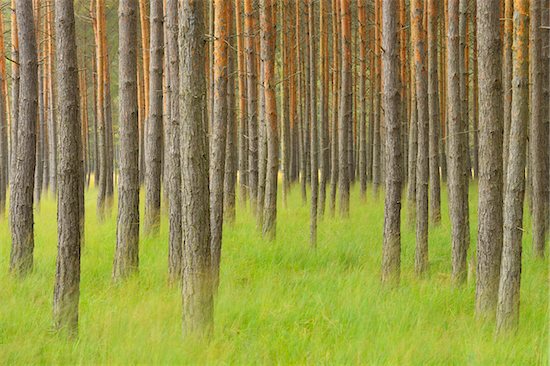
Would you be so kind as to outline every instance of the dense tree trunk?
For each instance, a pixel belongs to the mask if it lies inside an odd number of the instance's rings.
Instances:
[[[449,127],[448,136],[448,176],[449,204],[451,220],[452,250],[452,276],[454,283],[462,283],[466,278],[466,261],[469,244],[469,226],[467,204],[467,181],[464,177],[465,173],[465,157],[464,138],[467,128],[464,124],[461,114],[460,65],[459,42],[459,0],[449,0],[448,5],[447,64],[447,89],[448,123]]]
[[[512,101],[509,143],[510,143],[506,177],[506,189],[504,197],[504,230],[496,320],[497,331],[504,331],[518,327],[519,314],[521,265],[523,222],[523,212],[525,189],[526,147],[527,133],[527,123],[529,114],[528,99],[529,78],[528,59],[529,5],[532,1],[524,0],[514,0],[513,60]]]
[[[385,188],[386,192],[384,216],[384,238],[382,254],[382,282],[389,283],[398,283],[400,275],[401,242],[400,225],[402,169],[400,118],[399,113],[400,94],[399,75],[399,51],[397,2],[393,0],[382,0],[382,18],[383,36],[382,47],[387,51],[383,53],[383,97],[385,113],[386,132],[386,167],[387,167]]]
[[[267,163],[265,183],[265,197],[262,233],[264,237],[274,240],[276,232],[277,194],[278,154],[278,142],[277,110],[275,90],[275,54],[276,34],[275,29],[276,25],[275,8],[276,6],[272,0],[261,0],[260,10],[261,48],[261,52],[262,66],[264,74],[263,86],[265,98],[265,121],[267,144]]]
[[[74,5],[73,0],[57,0],[55,4],[56,44],[57,66],[57,81],[60,113],[59,136],[60,148],[58,199],[58,248],[53,305],[53,310],[55,327],[59,329],[65,328],[70,334],[75,335],[78,331],[78,314],[80,275],[81,219],[81,197],[84,193],[83,189],[81,151],[81,131],[79,117],[78,73]]]
[[[340,95],[339,118],[338,128],[339,170],[339,186],[340,214],[345,217],[349,216],[350,186],[350,181],[348,153],[348,137],[349,129],[348,125],[352,123],[352,82],[351,31],[351,9],[349,0],[340,0],[341,44],[341,72]]]
[[[480,134],[478,227],[476,298],[476,312],[480,315],[494,314],[498,293],[498,286],[502,245],[502,200],[503,196],[502,191],[503,170],[502,165],[502,76],[500,48],[501,44],[499,30],[499,15],[493,10],[498,7],[499,0],[478,1],[477,17],[479,21],[477,37],[478,41],[480,105],[483,111],[480,117]]]
[[[411,85],[410,100],[411,107],[410,112],[409,145],[408,146],[408,186],[407,190],[408,212],[408,222],[412,227],[415,223],[416,219],[416,190],[417,168],[418,136],[418,113],[416,93],[416,81],[415,60],[411,49],[410,66],[410,81]],[[411,6],[411,16],[414,10]],[[412,31],[411,33],[411,42],[412,40]]]
[[[248,149],[248,120],[247,97],[247,90],[246,86],[247,78],[247,67],[245,60],[244,38],[242,16],[244,19],[244,14],[241,10],[241,0],[234,0],[235,13],[234,15],[236,24],[237,52],[237,68],[238,88],[239,92],[238,97],[239,112],[238,129],[239,160],[238,162],[240,194],[240,199],[242,203],[246,202],[248,196],[249,184],[249,173],[248,160],[249,156]]]
[[[119,3],[119,78],[120,118],[119,125],[120,147],[120,158],[118,188],[118,202],[117,239],[113,272],[113,277],[115,281],[123,279],[134,272],[138,270],[139,260],[139,228],[140,224],[139,209],[139,140],[137,94],[137,8],[135,0],[124,0]]]
[[[308,18],[307,27],[308,38],[307,42],[308,46],[309,77],[310,81],[309,86],[310,114],[310,133],[311,185],[311,199],[310,222],[310,244],[315,248],[317,244],[317,218],[318,196],[318,142],[317,119],[317,88],[316,65],[316,57],[314,33],[315,11],[313,0],[308,0],[307,6]]]
[[[428,17],[427,21],[428,25],[428,89],[429,111],[429,177],[431,222],[437,225],[440,224],[441,218],[440,172],[439,167],[439,138],[440,120],[438,82],[439,73],[438,66],[438,18],[439,14],[438,9],[438,1],[434,0],[428,0]]]
[[[210,247],[210,214],[209,209],[208,146],[206,108],[206,71],[204,67],[205,53],[205,28],[203,3],[192,0],[184,0],[179,3],[179,67],[180,71],[179,106],[181,119],[181,136],[182,209],[183,261],[182,302],[183,306],[183,332],[185,336],[196,333],[211,334],[213,321],[213,295]]]
[[[331,176],[330,199],[330,211],[334,217],[336,205],[336,193],[337,189],[339,168],[338,163],[339,158],[338,137],[338,127],[339,117],[338,112],[339,104],[340,62],[339,54],[338,52],[341,48],[339,32],[340,19],[339,8],[340,0],[332,0],[332,10],[333,14],[332,21],[332,91],[331,109],[332,111],[331,126]]]
[[[54,86],[55,81],[54,64],[55,60],[54,53],[54,41],[53,8],[52,10],[53,4],[51,2],[47,2],[46,15],[47,13],[46,21],[48,24],[47,45],[48,49],[48,88],[49,99],[48,120],[49,168],[49,184],[51,192],[55,195],[57,191],[57,164],[58,160],[57,151],[58,147],[57,138],[58,140],[57,127],[58,123],[57,118],[57,98]]]
[[[375,59],[374,64],[374,83],[373,90],[374,96],[373,145],[373,187],[375,196],[378,197],[379,188],[382,182],[382,150],[381,123],[382,119],[381,112],[381,83],[380,79],[381,71],[381,52],[380,35],[381,31],[380,20],[380,13],[381,9],[380,4],[380,0],[376,0],[374,12],[374,22],[375,26],[374,33],[374,55]]]
[[[256,203],[258,183],[258,129],[257,106],[257,90],[255,41],[256,23],[256,15],[253,5],[253,0],[244,0],[244,28],[245,44],[247,83],[246,87],[247,95],[248,153],[248,175],[249,195],[252,209],[256,210]]]
[[[412,30],[412,34],[411,38],[414,49],[415,70],[416,78],[415,84],[417,105],[418,143],[416,178],[416,239],[415,270],[417,274],[422,274],[426,272],[428,268],[428,196],[429,162],[428,156],[429,150],[429,118],[428,95],[428,74],[426,66],[426,52],[425,31],[422,26],[423,20],[423,5],[422,0],[414,0],[411,6],[413,17],[411,20]]]
[[[360,66],[359,95],[359,102],[361,106],[360,110],[361,112],[358,122],[359,125],[358,130],[359,149],[358,150],[359,155],[358,162],[358,170],[361,198],[366,199],[367,177],[367,160],[366,162],[367,154],[366,144],[367,108],[366,73],[367,67],[367,14],[366,5],[359,0],[357,2],[357,8],[359,20],[359,25],[360,47],[359,58]]]
[[[12,51],[11,58],[13,59],[12,66],[12,109],[10,132],[10,170],[9,174],[10,178],[10,195],[14,185],[16,166],[16,160],[18,141],[19,108],[20,80],[19,44],[18,33],[17,15],[15,10],[16,6],[16,0],[11,0],[11,41]]]
[[[529,145],[531,182],[532,200],[532,225],[533,237],[532,242],[534,255],[541,258],[545,256],[545,205],[546,201],[545,196],[545,175],[547,152],[545,144],[546,137],[544,131],[543,118],[549,118],[542,115],[543,91],[543,85],[544,77],[542,71],[542,51],[541,32],[546,30],[541,30],[540,14],[543,10],[541,6],[541,0],[532,0],[530,3],[529,55],[530,79],[530,98]]]
[[[319,105],[320,105],[319,142],[318,150],[319,156],[319,168],[320,172],[318,212],[320,217],[324,215],[326,203],[326,187],[329,179],[330,169],[329,122],[329,73],[328,24],[327,9],[329,1],[320,1],[319,9],[320,17],[320,48],[319,55],[321,63],[320,70],[320,75],[321,79]]]
[[[229,29],[228,38],[228,58],[227,73],[228,77],[227,84],[227,102],[226,143],[225,160],[223,206],[224,204],[224,215],[228,223],[234,223],[236,214],[236,198],[237,148],[237,130],[235,108],[235,65],[234,58],[235,43],[232,38],[235,33],[233,16],[232,12],[228,10],[228,25]]]
[[[12,178],[10,194],[10,222],[12,238],[12,244],[10,256],[10,271],[18,275],[26,275],[32,270],[33,264],[34,236],[33,223],[34,219],[33,210],[33,200],[36,141],[36,122],[38,102],[38,76],[36,36],[34,26],[32,2],[28,1],[16,0],[16,9],[18,25],[17,30],[20,43],[19,53],[20,79],[21,91],[19,97],[17,125],[17,141],[14,168],[12,172]]]
[[[511,118],[512,94],[512,54],[513,32],[513,24],[514,0],[504,0],[504,8],[505,12],[504,16],[503,57],[503,82],[503,128],[504,132],[503,149],[503,159],[504,185],[506,182],[506,176],[508,159],[509,137]]]
[[[162,138],[163,128],[163,93],[162,83],[163,65],[163,0],[150,0],[150,15],[151,19],[150,28],[151,41],[150,45],[149,106],[149,111],[146,128],[145,149],[146,163],[145,180],[145,213],[144,226],[145,232],[150,234],[157,233],[159,229],[160,219],[161,191]]]

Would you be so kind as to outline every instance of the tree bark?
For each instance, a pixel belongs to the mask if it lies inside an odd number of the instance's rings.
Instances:
[[[318,142],[317,119],[317,88],[316,65],[316,57],[314,33],[315,11],[313,0],[308,0],[307,6],[308,16],[308,48],[309,76],[310,81],[309,86],[310,114],[310,125],[311,123],[310,133],[311,185],[311,199],[310,222],[310,245],[315,248],[317,244],[317,218],[318,196]]]
[[[206,110],[206,71],[204,67],[206,41],[205,43],[204,3],[192,0],[180,1],[179,16],[179,68],[180,72],[179,105],[181,119],[181,139],[182,206],[183,264],[182,299],[183,307],[183,335],[200,334],[211,335],[213,323],[213,295],[210,246],[210,229],[208,159],[208,141],[207,132],[208,126]]]
[[[150,28],[151,41],[150,46],[149,103],[149,111],[146,129],[145,152],[146,159],[145,186],[145,210],[144,229],[147,234],[153,234],[158,233],[160,221],[161,189],[162,140],[163,128],[163,90],[162,85],[163,63],[163,0],[150,0],[150,15],[151,19]]]
[[[504,8],[505,12],[504,16],[503,55],[503,109],[503,128],[504,132],[503,149],[503,159],[504,185],[506,182],[506,176],[508,159],[509,137],[511,118],[512,94],[512,76],[513,63],[512,56],[513,34],[513,24],[514,0],[504,0]]]
[[[341,49],[339,33],[340,18],[339,7],[340,0],[332,0],[332,11],[333,13],[332,22],[332,92],[331,111],[332,109],[331,128],[331,170],[330,209],[331,213],[334,217],[336,205],[336,194],[339,177],[338,176],[339,168],[338,163],[339,159],[338,136],[338,125],[339,117],[338,113],[339,103],[340,74],[339,51]]]
[[[120,159],[118,189],[117,239],[114,262],[113,277],[115,281],[121,280],[138,270],[139,262],[139,228],[140,224],[139,207],[139,143],[138,120],[137,91],[137,8],[135,0],[124,0],[119,3],[119,87],[120,109],[119,133],[120,137]]]
[[[238,128],[239,150],[239,173],[240,199],[243,204],[246,203],[249,189],[249,176],[248,157],[249,159],[248,146],[249,142],[248,135],[248,120],[247,97],[247,90],[246,86],[247,78],[247,66],[245,62],[244,36],[243,31],[243,23],[241,17],[245,18],[241,10],[241,0],[234,0],[235,12],[236,33],[237,43],[237,68],[238,88],[239,92],[238,97],[239,113]]]
[[[36,35],[34,25],[32,1],[17,0],[15,6],[18,24],[17,30],[20,43],[19,53],[20,79],[21,90],[19,95],[16,154],[14,156],[14,168],[10,194],[10,222],[12,238],[12,244],[10,258],[10,271],[17,275],[25,276],[32,270],[33,264],[34,236],[33,224],[34,218],[33,205],[34,176],[36,152],[36,122],[38,102],[37,57]]]
[[[517,328],[519,315],[523,221],[523,213],[525,190],[525,181],[527,125],[529,110],[528,104],[529,82],[528,56],[529,12],[529,0],[514,0],[513,60],[512,100],[510,133],[509,138],[510,143],[506,177],[506,189],[504,197],[504,231],[496,319],[497,333]]]
[[[79,117],[78,68],[74,8],[74,2],[70,0],[57,0],[55,4],[56,43],[58,88],[60,114],[59,135],[60,148],[58,199],[58,248],[53,306],[54,321],[56,329],[66,329],[72,336],[78,332],[78,313],[80,273],[81,221],[82,220],[80,207],[83,190],[81,151],[81,131]]]
[[[383,53],[382,65],[383,75],[383,97],[385,113],[386,132],[386,164],[387,168],[385,186],[386,193],[384,215],[384,239],[382,253],[382,283],[399,284],[400,270],[401,242],[400,228],[402,159],[401,152],[401,122],[399,114],[400,93],[399,76],[399,51],[397,2],[393,0],[383,0],[382,5],[383,49],[387,51]]]

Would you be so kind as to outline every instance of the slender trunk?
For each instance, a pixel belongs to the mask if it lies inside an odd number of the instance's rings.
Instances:
[[[245,63],[245,58],[244,39],[242,17],[244,18],[244,14],[241,10],[241,0],[234,0],[235,12],[236,33],[237,43],[237,68],[238,88],[239,92],[238,97],[239,112],[238,127],[239,160],[238,164],[240,192],[240,199],[243,204],[247,201],[249,187],[248,146],[249,141],[248,136],[248,120],[246,79],[247,67]]]
[[[529,4],[534,2],[526,0],[514,0],[513,60],[513,70],[511,120],[509,136],[509,152],[506,177],[506,189],[504,197],[504,228],[501,266],[496,317],[496,327],[499,332],[517,328],[519,316],[521,268],[523,213],[525,189],[526,146],[527,140],[527,124],[529,113],[528,97],[529,89],[528,49],[529,45]]]
[[[360,68],[359,95],[359,102],[361,106],[361,116],[358,121],[359,127],[359,135],[358,133],[359,147],[358,171],[360,186],[360,192],[362,200],[366,198],[367,179],[366,164],[367,164],[366,157],[367,153],[366,146],[367,102],[366,81],[367,47],[367,16],[366,5],[360,1],[357,1],[357,5],[359,20],[360,52],[359,53]]]
[[[504,0],[504,34],[503,49],[503,82],[503,128],[504,132],[503,149],[503,160],[504,184],[506,184],[506,177],[508,158],[509,138],[511,118],[512,94],[512,71],[513,65],[512,54],[513,32],[513,24],[514,0]]]
[[[308,47],[309,77],[310,81],[309,86],[310,114],[310,145],[311,151],[310,155],[311,161],[311,199],[310,222],[310,245],[315,248],[317,244],[317,217],[318,195],[318,142],[317,119],[317,88],[316,65],[316,56],[314,35],[315,11],[313,0],[308,0],[307,6],[308,18],[308,41],[307,39]]]
[[[320,53],[321,67],[320,72],[321,80],[319,104],[321,109],[320,114],[321,120],[319,126],[319,166],[320,172],[319,195],[319,216],[323,216],[325,211],[326,193],[326,187],[329,179],[330,169],[329,123],[329,65],[328,32],[328,22],[327,11],[328,1],[320,1],[319,9],[320,15]]]
[[[339,51],[341,48],[340,44],[339,29],[340,22],[339,7],[340,0],[332,0],[332,71],[332,95],[331,108],[332,112],[331,125],[331,177],[330,200],[330,207],[331,213],[334,217],[336,205],[336,193],[338,181],[338,174],[339,170],[338,161],[339,152],[338,143],[338,125],[339,117],[338,113],[339,103],[339,78],[340,74],[339,65]]]

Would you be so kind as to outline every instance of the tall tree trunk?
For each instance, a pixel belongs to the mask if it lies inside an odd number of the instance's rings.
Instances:
[[[208,157],[208,139],[207,135],[208,123],[206,116],[206,71],[204,67],[205,44],[204,40],[205,28],[203,3],[192,0],[184,0],[179,3],[179,35],[180,85],[179,94],[180,98],[181,134],[182,213],[183,253],[183,275],[182,292],[183,314],[183,335],[199,333],[208,335],[212,332],[213,318],[213,295],[210,246],[210,231]]]
[[[381,134],[380,130],[382,117],[381,116],[381,92],[380,88],[381,84],[380,80],[381,70],[380,71],[381,63],[381,54],[380,35],[381,31],[380,22],[380,13],[381,9],[380,4],[380,0],[375,0],[374,21],[375,26],[374,33],[374,55],[375,59],[374,66],[374,101],[373,142],[373,187],[375,196],[378,197],[378,192],[382,179],[382,149]]]
[[[315,24],[315,10],[313,0],[308,0],[307,6],[308,18],[308,41],[309,82],[310,118],[310,146],[311,150],[310,154],[311,162],[311,199],[310,222],[310,243],[312,247],[316,247],[317,243],[317,218],[318,196],[318,142],[317,119],[317,97],[316,56],[314,34]]]
[[[506,189],[504,197],[504,230],[496,320],[497,331],[501,332],[517,327],[519,319],[520,290],[523,214],[525,187],[527,124],[529,113],[528,101],[529,75],[528,63],[529,5],[532,1],[524,0],[514,0],[513,60],[513,70],[511,120],[509,140],[509,153],[506,177]]]
[[[541,0],[532,0],[530,3],[530,27],[529,31],[530,43],[529,49],[530,85],[530,101],[529,144],[532,202],[532,227],[533,237],[532,242],[534,255],[542,259],[545,254],[545,205],[546,201],[545,196],[545,181],[544,177],[547,167],[546,163],[548,146],[545,146],[545,137],[543,119],[549,117],[542,114],[543,92],[543,84],[544,76],[542,70],[542,52],[540,12],[542,12]]]
[[[428,81],[429,117],[429,172],[430,200],[431,222],[437,225],[440,224],[441,218],[440,175],[439,164],[439,138],[440,120],[438,84],[439,71],[438,68],[438,19],[439,15],[438,8],[438,1],[434,0],[428,0],[428,17],[427,21],[428,25]]]
[[[502,75],[500,47],[501,43],[499,31],[500,27],[499,14],[494,11],[498,6],[499,0],[478,1],[477,12],[479,23],[477,36],[478,40],[480,106],[484,112],[480,115],[480,137],[478,225],[476,299],[476,312],[482,316],[494,314],[497,300],[501,253],[502,253],[502,227],[503,223],[502,208],[502,184],[503,180],[502,153]]]
[[[139,140],[137,94],[137,60],[136,56],[137,50],[136,44],[137,40],[137,9],[135,0],[124,0],[119,3],[119,80],[120,116],[119,128],[120,144],[120,158],[118,188],[118,202],[117,239],[113,272],[113,279],[117,281],[125,278],[138,270],[139,262],[139,228],[140,224],[139,209]]]
[[[267,136],[267,160],[265,192],[265,200],[263,218],[263,225],[262,232],[263,236],[271,240],[275,239],[276,231],[277,197],[278,150],[279,143],[278,139],[277,110],[275,90],[275,56],[276,34],[275,30],[276,18],[276,6],[272,0],[261,0],[260,10],[261,48],[262,64],[264,75],[263,86],[265,97],[265,121]]]
[[[239,117],[238,124],[239,162],[238,162],[240,193],[240,199],[243,204],[247,201],[249,187],[248,146],[249,141],[248,136],[248,120],[247,97],[247,90],[246,86],[247,78],[247,66],[245,63],[245,58],[244,39],[242,18],[245,14],[241,10],[241,0],[234,0],[237,46],[237,74],[239,95],[238,93]]]
[[[258,133],[257,110],[257,91],[255,39],[256,25],[256,13],[253,6],[253,0],[244,0],[244,30],[245,40],[244,44],[246,57],[245,60],[246,64],[247,80],[246,90],[247,94],[248,154],[248,175],[249,195],[252,209],[256,210],[256,203],[258,183]]]
[[[10,183],[10,189],[12,189],[14,185],[16,166],[16,160],[18,141],[19,109],[20,79],[19,45],[17,17],[16,10],[16,0],[11,0],[11,6],[12,10],[11,15],[11,38],[12,52],[11,56],[14,62],[12,62],[12,101],[12,111],[10,131]]]
[[[12,238],[12,244],[10,256],[10,272],[24,276],[32,270],[33,264],[34,237],[33,222],[34,218],[33,211],[33,200],[36,139],[36,121],[38,102],[37,57],[36,36],[34,26],[32,2],[28,1],[16,0],[16,9],[18,25],[17,31],[20,43],[19,54],[21,92],[19,96],[17,134],[17,146],[10,196],[10,222]]]
[[[48,140],[49,144],[48,151],[49,149],[49,184],[51,192],[55,195],[57,191],[57,163],[58,159],[57,152],[58,147],[57,140],[58,136],[57,131],[57,98],[54,86],[55,81],[54,64],[54,40],[53,11],[51,2],[47,2],[49,7],[46,9],[47,15],[46,20],[48,24],[48,33],[47,37],[48,49],[48,80],[49,102],[48,130],[49,134]]]
[[[213,101],[214,119],[211,123],[210,144],[210,218],[212,265],[214,285],[215,290],[218,284],[222,241],[224,185],[226,138],[227,109],[228,52],[229,20],[228,22],[229,0],[214,0],[214,14],[216,21],[214,25],[214,71],[213,75],[214,88]]]
[[[180,147],[180,131],[179,94],[180,85],[179,76],[178,31],[178,0],[166,0],[168,56],[169,89],[169,113],[168,138],[167,142],[168,146],[166,159],[168,160],[168,178],[167,187],[168,191],[169,219],[169,278],[171,282],[176,282],[181,279],[182,271],[182,205],[182,195]]]
[[[505,0],[504,7],[505,11],[504,18],[504,30],[503,37],[504,41],[503,48],[503,109],[503,127],[504,131],[503,150],[503,161],[504,183],[506,185],[506,176],[508,159],[509,137],[511,118],[512,94],[512,70],[513,66],[512,55],[513,31],[513,22],[514,0]]]
[[[338,133],[339,163],[339,184],[340,214],[345,217],[349,216],[350,184],[348,150],[348,137],[349,129],[348,125],[352,123],[352,80],[351,35],[351,9],[349,0],[340,0],[341,44],[342,53],[341,58],[341,79]]]
[[[399,283],[400,271],[401,242],[400,225],[402,168],[400,119],[399,112],[400,95],[399,74],[399,50],[397,2],[393,0],[382,0],[382,20],[383,34],[382,47],[387,51],[383,53],[383,97],[385,113],[386,132],[386,164],[387,168],[385,186],[386,193],[384,215],[384,239],[382,253],[382,282],[393,284]]]
[[[326,193],[326,187],[329,179],[330,169],[329,122],[329,57],[328,26],[327,7],[329,2],[325,0],[320,2],[319,8],[320,18],[319,26],[320,32],[320,48],[319,55],[321,62],[320,73],[321,79],[319,104],[321,109],[319,115],[321,119],[319,126],[319,167],[320,171],[319,194],[319,216],[323,216],[325,211]]]
[[[339,158],[338,137],[338,125],[339,117],[338,113],[339,103],[339,90],[340,74],[339,51],[341,49],[339,33],[340,17],[339,10],[340,0],[332,0],[332,13],[333,11],[332,21],[332,92],[331,111],[332,109],[331,128],[331,172],[330,205],[331,213],[334,217],[336,205],[336,191],[339,177],[338,176],[339,169],[338,162]]]
[[[65,328],[70,334],[75,335],[78,331],[78,315],[80,271],[81,223],[81,198],[83,191],[81,152],[81,131],[79,119],[79,106],[77,53],[74,8],[74,0],[57,0],[55,4],[56,43],[57,65],[57,80],[60,114],[59,134],[60,148],[58,199],[58,249],[53,306],[54,322],[57,329]]]
[[[367,177],[366,166],[367,162],[366,159],[367,155],[366,144],[367,104],[366,79],[367,61],[367,14],[366,5],[359,0],[357,3],[357,8],[359,20],[360,51],[359,54],[360,69],[359,92],[359,102],[361,106],[361,116],[358,121],[359,125],[358,132],[359,147],[358,151],[359,155],[358,164],[358,170],[361,198],[366,199]]]
[[[145,213],[144,226],[145,232],[151,234],[158,233],[160,221],[161,189],[161,177],[163,120],[162,122],[163,110],[162,78],[163,70],[163,0],[150,0],[150,14],[151,18],[150,29],[151,40],[150,47],[149,106],[149,111],[146,129],[145,150],[146,161],[145,184]]]
[[[468,211],[465,202],[467,198],[467,181],[464,177],[466,169],[465,160],[464,135],[467,129],[461,115],[460,64],[459,41],[459,0],[448,0],[447,65],[447,89],[448,123],[449,127],[448,134],[448,178],[449,202],[451,221],[452,247],[452,277],[454,282],[459,284],[466,280],[466,266],[467,252],[469,245],[469,230]]]
[[[414,47],[414,55],[416,80],[415,84],[416,88],[418,135],[418,145],[416,175],[416,239],[415,270],[417,274],[424,274],[428,268],[428,191],[429,169],[429,118],[428,95],[428,74],[426,66],[426,34],[422,24],[423,22],[423,5],[422,0],[414,0],[411,6],[413,17],[411,20],[412,30],[411,40]]]

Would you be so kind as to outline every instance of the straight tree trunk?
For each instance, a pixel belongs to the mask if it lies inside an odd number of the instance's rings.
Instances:
[[[16,169],[16,160],[18,141],[19,109],[20,80],[19,55],[19,50],[18,27],[16,10],[16,0],[11,0],[11,36],[12,52],[11,56],[14,62],[12,62],[12,101],[12,111],[10,131],[10,170],[9,174],[10,178],[10,196],[13,189]]]
[[[339,172],[339,188],[340,212],[341,216],[345,217],[349,216],[350,182],[348,152],[348,147],[349,141],[348,137],[349,129],[348,125],[352,123],[352,82],[351,31],[351,8],[349,0],[340,0],[341,44],[341,72],[339,122],[338,126]]]
[[[533,237],[532,241],[533,251],[536,257],[543,258],[545,254],[545,205],[546,201],[545,196],[545,181],[544,177],[547,167],[546,163],[548,146],[544,146],[546,137],[544,131],[543,118],[549,118],[542,115],[543,91],[543,84],[544,76],[542,70],[542,41],[541,32],[546,30],[541,30],[540,14],[543,10],[541,4],[541,0],[532,0],[530,3],[530,26],[529,33],[530,41],[529,45],[530,89],[530,101],[529,144],[532,202],[532,227]]]
[[[253,0],[244,0],[244,37],[245,58],[247,77],[247,83],[246,87],[247,97],[248,151],[248,175],[249,195],[252,209],[256,210],[256,203],[258,184],[258,130],[257,107],[257,90],[255,41],[256,23],[256,13],[253,6]]]
[[[321,119],[319,126],[319,168],[320,172],[318,212],[320,217],[324,215],[326,203],[326,187],[329,179],[330,169],[330,161],[329,130],[329,57],[328,26],[327,7],[329,3],[325,0],[320,2],[319,8],[320,18],[319,26],[320,32],[320,48],[319,55],[321,63],[320,70],[321,79],[319,105],[321,110],[319,115]]]
[[[213,75],[214,79],[213,110],[214,119],[211,123],[210,146],[210,214],[211,242],[212,268],[214,288],[218,287],[222,240],[223,213],[225,162],[227,113],[228,55],[228,40],[230,24],[228,20],[229,0],[215,0],[213,6],[216,21],[214,25],[214,69]]]
[[[509,137],[511,118],[512,94],[512,71],[513,65],[512,54],[513,32],[513,24],[514,0],[504,0],[504,13],[503,54],[503,105],[503,127],[504,131],[503,150],[503,160],[504,184],[506,184],[506,177],[508,158]]]
[[[524,0],[514,0],[513,60],[512,100],[510,133],[509,138],[510,143],[506,177],[506,189],[504,197],[504,230],[496,320],[497,333],[517,328],[519,316],[521,268],[523,212],[525,191],[525,181],[527,125],[529,110],[528,106],[529,80],[528,56],[529,40],[529,5],[532,1]]]
[[[316,57],[314,33],[315,11],[313,0],[308,0],[308,43],[308,56],[310,81],[309,86],[310,114],[310,145],[311,151],[310,155],[311,161],[311,199],[310,222],[310,245],[315,248],[317,244],[317,218],[318,196],[318,142],[317,119],[317,88],[316,65]]]
[[[236,188],[237,158],[237,129],[235,109],[235,70],[235,42],[232,40],[235,33],[233,14],[229,10],[228,15],[228,25],[229,29],[228,38],[228,61],[227,72],[228,76],[227,85],[227,104],[226,141],[224,181],[224,196],[223,194],[224,215],[228,223],[234,224],[236,215]]]
[[[438,9],[438,1],[434,0],[428,0],[428,17],[427,21],[428,25],[428,86],[429,120],[429,172],[430,202],[431,222],[439,226],[441,219],[440,171],[439,168],[439,138],[440,120],[438,84],[439,71],[438,68],[438,18],[439,14]]]
[[[10,196],[10,223],[12,238],[12,243],[10,257],[10,270],[13,274],[24,276],[32,271],[33,265],[34,236],[33,223],[34,219],[33,208],[33,200],[36,141],[36,120],[38,103],[37,56],[36,36],[34,26],[32,2],[17,0],[15,6],[18,24],[17,30],[20,43],[19,55],[21,91],[19,97],[17,135],[17,146]]]
[[[183,252],[183,279],[182,283],[183,329],[184,335],[201,334],[208,335],[212,333],[213,321],[213,295],[210,244],[210,226],[208,160],[208,124],[206,111],[206,71],[204,67],[205,55],[205,40],[204,3],[192,0],[184,0],[179,3],[179,68],[180,72],[179,105],[181,119],[181,134],[182,214]]]
[[[145,149],[146,162],[145,183],[145,213],[144,228],[146,233],[151,234],[158,233],[160,221],[161,189],[162,140],[163,128],[163,93],[162,83],[163,67],[163,0],[150,0],[150,15],[151,19],[150,28],[151,41],[150,45],[149,104],[149,111],[146,130]]]
[[[380,10],[381,12],[380,0],[375,0],[374,21],[375,26],[374,35],[374,55],[375,59],[374,70],[374,110],[373,133],[373,187],[375,197],[378,197],[379,188],[382,182],[382,150],[381,131],[380,133],[382,119],[381,114],[381,83],[380,79],[381,71],[381,52],[380,35],[381,31],[380,20]]]
[[[267,145],[267,163],[265,183],[265,196],[262,235],[270,240],[274,240],[276,233],[277,193],[278,151],[279,142],[278,139],[277,110],[275,88],[275,56],[276,34],[275,30],[276,22],[276,4],[271,0],[261,0],[260,10],[261,48],[262,64],[264,75],[263,86],[265,98],[265,118]]]
[[[333,217],[335,213],[336,203],[336,194],[339,177],[338,176],[339,168],[338,163],[339,159],[338,136],[338,127],[339,117],[338,113],[339,103],[340,74],[339,51],[341,49],[339,33],[340,17],[339,10],[340,0],[332,0],[332,13],[333,11],[332,21],[332,92],[331,111],[332,109],[331,128],[331,177],[330,200],[330,210]]]
[[[408,186],[407,190],[408,212],[408,221],[411,227],[416,221],[416,190],[417,168],[418,136],[418,113],[416,93],[416,81],[415,60],[412,54],[413,52],[411,49],[410,66],[411,92],[410,98],[411,98],[409,138],[408,153]],[[411,20],[414,10],[411,6]],[[413,41],[412,32],[411,33],[411,42]]]
[[[469,232],[468,211],[465,203],[468,195],[465,176],[465,152],[463,136],[467,129],[461,115],[460,65],[459,40],[459,0],[448,0],[447,69],[447,89],[448,123],[449,127],[448,134],[448,175],[449,205],[451,221],[452,251],[452,277],[454,282],[458,284],[463,283],[466,279],[466,266],[467,252],[469,245]]]
[[[48,29],[47,44],[49,56],[48,57],[48,80],[49,102],[48,130],[49,134],[48,140],[49,144],[49,184],[51,192],[55,195],[57,192],[57,164],[58,160],[57,151],[58,147],[57,138],[58,140],[57,127],[58,123],[56,110],[57,106],[57,97],[55,92],[54,83],[55,78],[54,67],[55,60],[54,53],[54,40],[53,11],[51,2],[47,2],[48,6],[46,9],[47,15],[46,20],[48,24]]]
[[[139,140],[137,94],[137,8],[135,0],[124,0],[119,3],[119,87],[120,109],[119,133],[120,139],[120,158],[118,188],[117,240],[114,260],[113,279],[117,281],[122,280],[138,270],[139,262],[139,228],[140,224],[139,207]]]
[[[176,283],[181,279],[182,271],[182,260],[183,256],[182,247],[182,200],[181,195],[182,195],[180,147],[180,132],[179,95],[180,84],[179,79],[178,26],[178,0],[166,0],[166,6],[167,22],[168,62],[169,84],[168,88],[169,94],[169,113],[168,138],[167,142],[168,146],[166,159],[168,160],[168,178],[167,187],[168,191],[169,219],[169,279],[172,283]]]
[[[498,6],[500,0],[487,0],[477,2],[477,19],[479,20],[477,37],[478,41],[480,106],[483,111],[480,116],[479,194],[478,211],[477,271],[476,282],[476,311],[479,316],[494,315],[498,294],[498,286],[502,248],[503,227],[502,204],[503,195],[502,190],[503,175],[502,158],[502,75],[500,47],[501,43],[499,31],[500,27],[499,15],[494,11]]]
[[[249,141],[248,136],[248,120],[247,97],[247,90],[246,86],[247,78],[247,66],[245,63],[245,58],[244,39],[242,18],[244,18],[244,14],[241,10],[241,0],[234,0],[237,46],[237,68],[238,88],[239,92],[238,96],[239,114],[238,127],[239,149],[239,175],[240,199],[243,204],[246,203],[249,189],[248,145]]]
[[[366,5],[359,0],[357,2],[357,8],[359,20],[360,51],[359,54],[360,69],[359,92],[359,102],[361,106],[361,114],[358,122],[359,124],[358,132],[359,148],[358,171],[360,187],[360,192],[362,200],[366,199],[367,178],[367,160],[366,162],[367,154],[366,144],[367,108],[366,74],[367,66],[367,14]]]
[[[60,146],[58,201],[58,248],[53,305],[54,322],[57,329],[64,329],[70,334],[75,336],[78,331],[78,314],[80,274],[81,220],[83,220],[81,209],[83,190],[81,151],[82,146],[79,116],[78,70],[74,6],[74,0],[57,0],[55,4],[56,43],[57,65],[57,80],[60,114],[59,135]]]
[[[418,137],[418,144],[416,178],[416,237],[415,270],[418,275],[424,274],[428,268],[428,192],[429,170],[429,117],[428,94],[428,74],[426,66],[426,44],[425,29],[423,29],[423,5],[422,0],[414,0],[411,6],[413,17],[411,21],[413,35],[411,37],[414,48],[415,71],[416,77],[415,87],[416,86]]]
[[[402,158],[401,153],[401,122],[399,114],[400,93],[399,76],[399,47],[397,2],[393,0],[382,0],[382,21],[383,33],[382,47],[387,51],[383,53],[382,67],[383,73],[383,97],[385,113],[386,132],[386,164],[387,168],[385,186],[386,193],[384,215],[384,239],[382,251],[382,283],[399,284],[400,271],[401,241],[400,227]]]

